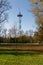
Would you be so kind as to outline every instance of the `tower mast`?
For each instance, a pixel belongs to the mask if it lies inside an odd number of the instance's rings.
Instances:
[[[21,19],[23,16],[20,11],[19,14],[17,16],[19,19],[19,34],[21,37]]]

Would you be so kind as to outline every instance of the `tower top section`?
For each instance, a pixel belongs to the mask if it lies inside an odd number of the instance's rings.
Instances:
[[[23,16],[20,11],[18,15],[16,16],[18,17],[23,17]]]

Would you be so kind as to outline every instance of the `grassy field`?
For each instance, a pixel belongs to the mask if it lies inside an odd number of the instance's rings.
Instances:
[[[24,54],[0,54],[0,65],[43,65],[43,53],[32,53],[26,54],[22,53]]]

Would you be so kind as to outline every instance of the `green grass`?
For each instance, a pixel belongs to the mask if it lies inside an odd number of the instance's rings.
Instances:
[[[43,65],[43,53],[30,53],[28,54],[0,54],[0,65]]]

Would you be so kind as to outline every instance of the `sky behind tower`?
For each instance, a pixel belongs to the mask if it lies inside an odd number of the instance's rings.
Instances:
[[[8,11],[9,16],[7,24],[5,22],[5,27],[8,29],[14,26],[15,25],[18,29],[19,27],[19,20],[17,16],[19,14],[19,10],[22,14],[23,16],[22,19],[21,27],[22,25],[22,30],[27,31],[27,30],[31,30],[35,31],[36,29],[35,18],[33,13],[28,11],[29,10],[30,10],[32,6],[31,7],[31,3],[27,0],[7,0],[9,1],[11,6],[12,6],[12,10],[11,8],[9,12]]]

